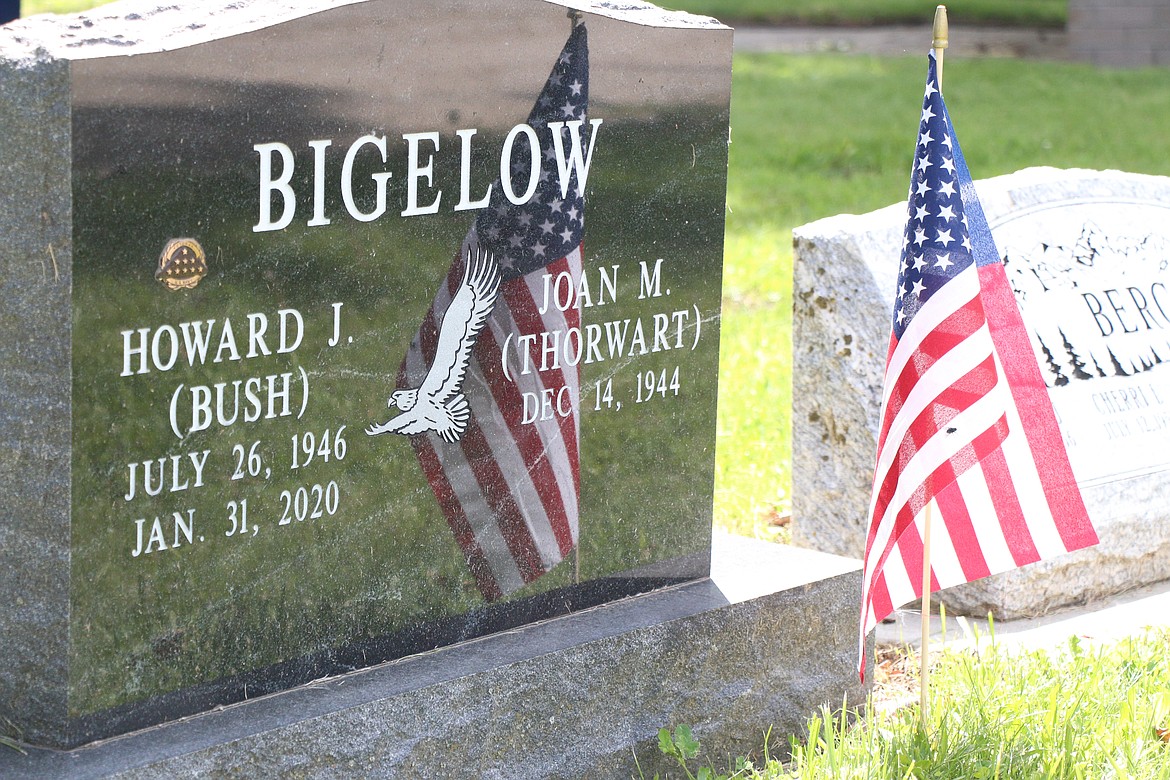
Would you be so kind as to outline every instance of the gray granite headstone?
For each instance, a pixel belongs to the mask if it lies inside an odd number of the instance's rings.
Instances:
[[[1170,179],[1110,171],[1034,168],[977,183],[977,188],[1049,390],[1077,481],[1102,542],[1094,547],[948,590],[942,597],[953,609],[1008,618],[1034,614],[1170,578],[1170,298]],[[897,204],[863,216],[841,215],[805,225],[794,232],[794,395],[793,424],[794,538],[798,544],[853,557],[863,556],[885,357],[906,205]]]
[[[124,1],[76,17],[35,17],[0,28],[0,322],[0,482],[8,502],[0,526],[0,733],[29,743],[67,747],[671,585],[701,580],[709,574],[731,30],[714,21],[631,2],[516,0],[225,0],[184,6]]]

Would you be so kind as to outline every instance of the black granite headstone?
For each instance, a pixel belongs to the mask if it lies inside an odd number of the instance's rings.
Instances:
[[[188,10],[116,3],[84,19],[19,23],[1,39],[0,127],[7,141],[0,186],[13,209],[0,219],[8,265],[0,307],[10,342],[0,350],[4,490],[11,504],[0,523],[0,733],[35,744],[72,745],[709,574],[731,32],[715,23],[643,6],[516,0],[373,0],[296,5],[241,2]]]

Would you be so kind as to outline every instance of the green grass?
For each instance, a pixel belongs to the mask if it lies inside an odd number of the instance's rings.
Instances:
[[[863,213],[902,200],[906,188],[925,75],[925,50],[921,59],[826,55],[743,54],[735,56],[728,191],[716,494],[716,523],[736,532],[768,537],[767,518],[786,512],[790,488],[791,228],[838,213]],[[1165,90],[1166,69],[1100,70],[1087,65],[1000,59],[950,60],[947,69],[948,105],[974,177],[985,178],[1032,166],[1111,168],[1154,174],[1170,175],[1170,136],[1152,130],[1170,122],[1170,90]]]
[[[1007,652],[992,645],[978,653],[945,651],[932,668],[929,713],[924,726],[917,703],[891,712],[875,707],[872,697],[861,712],[824,711],[809,720],[806,738],[790,742],[791,757],[766,756],[753,762],[741,758],[733,770],[718,770],[708,766],[691,771],[699,746],[684,740],[687,756],[674,756],[665,745],[663,751],[685,764],[687,776],[752,780],[979,780],[1108,778],[1142,780],[1170,779],[1170,746],[1163,735],[1170,724],[1170,666],[1165,661],[1170,645],[1170,633],[1163,628],[1110,646],[1086,647],[1075,637],[1060,651]]]
[[[883,0],[877,3],[870,0],[665,0],[662,5],[672,8],[715,17],[732,24],[860,25],[913,23],[929,24],[933,18],[936,0]],[[1067,20],[1067,0],[963,0],[948,4],[951,19],[954,24],[1063,27]]]

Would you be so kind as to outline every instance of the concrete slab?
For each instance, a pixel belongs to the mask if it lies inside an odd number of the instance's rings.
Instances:
[[[1027,649],[1036,648],[1054,649],[1065,644],[1074,636],[1091,641],[1110,642],[1136,635],[1151,627],[1170,627],[1170,580],[1082,605],[1059,610],[1041,617],[989,623],[987,619],[951,617],[946,619],[945,632],[942,618],[938,615],[931,615],[931,643],[937,647],[959,643],[970,644],[993,641],[1002,647]],[[917,648],[921,645],[921,610],[897,610],[894,619],[877,627],[875,637],[877,644],[908,645]]]

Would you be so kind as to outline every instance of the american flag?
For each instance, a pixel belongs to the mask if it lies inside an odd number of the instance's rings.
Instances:
[[[931,591],[949,587],[1095,544],[1097,539],[1076,485],[1042,376],[937,85],[936,58],[932,50],[913,167],[883,393],[877,457],[864,565],[859,647],[863,674],[865,637],[898,606],[923,595],[923,523],[926,505],[934,500],[930,555]]]
[[[592,135],[586,119],[588,100],[588,51],[585,25],[576,23],[526,122],[540,138],[539,181],[531,197],[516,206],[523,193],[505,193],[501,179],[492,185],[489,203],[479,214],[404,359],[398,378],[398,388],[417,386],[433,361],[440,322],[463,276],[465,259],[474,251],[489,250],[501,267],[500,294],[489,320],[478,336],[463,387],[472,415],[461,439],[449,444],[433,433],[411,437],[415,453],[485,600],[494,601],[537,579],[566,557],[577,546],[579,507],[579,416],[580,375],[578,367],[545,357],[543,333],[555,334],[558,340],[580,325],[580,313],[575,304],[562,311],[551,305],[543,315],[545,274],[563,278],[561,289],[577,290],[582,272],[585,172],[592,148]],[[530,143],[513,144],[512,178],[516,190],[532,180]],[[559,157],[550,123],[561,122]],[[527,334],[528,353],[526,361],[516,345]],[[580,154],[576,167],[570,159],[574,145]],[[566,189],[560,184],[566,167],[569,173]],[[543,398],[552,402],[542,415]]]

